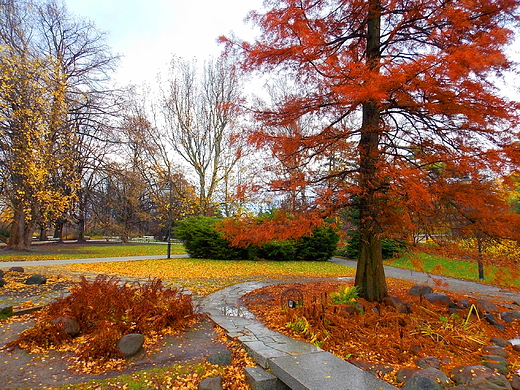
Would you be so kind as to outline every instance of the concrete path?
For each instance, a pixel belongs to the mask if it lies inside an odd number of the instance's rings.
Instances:
[[[272,389],[315,390],[395,390],[395,387],[383,381],[334,355],[319,348],[309,343],[294,339],[267,328],[256,319],[254,315],[245,308],[241,301],[243,295],[253,290],[275,283],[284,283],[288,281],[275,281],[271,282],[247,282],[225,288],[204,298],[201,305],[203,310],[209,314],[212,320],[225,329],[230,337],[236,337],[261,368],[249,370],[250,375],[255,375],[262,378],[262,382],[256,382],[253,388]],[[277,376],[275,377],[262,369],[269,369]],[[308,282],[311,280],[291,280],[291,282]],[[261,383],[268,377],[271,383]]]
[[[26,261],[0,262],[0,269],[4,269],[16,266],[27,267],[34,266],[59,265],[86,263],[120,262],[127,261],[136,261],[154,259],[166,259],[166,255],[152,255],[150,256],[138,256],[116,257],[95,258],[73,259],[48,260]],[[171,259],[178,258],[188,258],[189,256],[185,254],[179,255],[171,255]]]

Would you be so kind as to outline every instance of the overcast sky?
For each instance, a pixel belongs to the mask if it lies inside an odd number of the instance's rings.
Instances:
[[[254,37],[254,31],[251,25],[243,22],[249,10],[261,8],[263,0],[63,0],[71,14],[92,20],[100,30],[109,33],[108,42],[114,53],[124,55],[115,79],[121,84],[140,84],[144,81],[152,82],[159,71],[164,70],[174,54],[188,59],[194,57],[203,60],[212,55],[217,55],[223,48],[215,40],[221,35],[227,35],[231,30],[240,38],[250,40]]]

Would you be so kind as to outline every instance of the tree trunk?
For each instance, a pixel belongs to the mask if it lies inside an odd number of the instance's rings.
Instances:
[[[478,269],[479,279],[482,280],[485,278],[484,273],[483,252],[482,241],[483,240],[481,235],[480,232],[477,236],[478,256],[477,262],[478,266]]]
[[[58,218],[56,222],[55,223],[55,228],[53,238],[58,239],[59,242],[63,242],[63,229],[65,222],[62,218]]]
[[[32,234],[35,227],[33,223],[26,221],[26,216],[23,208],[23,204],[14,205],[14,213],[13,220],[11,225],[10,236],[7,245],[7,249],[13,250],[28,251],[30,247],[32,240]]]
[[[387,296],[388,292],[382,259],[381,228],[378,223],[378,217],[380,210],[380,193],[381,181],[378,176],[377,171],[381,156],[379,148],[380,136],[380,109],[376,100],[364,102],[362,108],[363,114],[359,147],[360,158],[359,167],[359,184],[361,188],[361,193],[359,197],[360,213],[360,223],[359,227],[360,241],[359,256],[355,282],[360,291],[360,295],[369,301],[380,301]],[[371,72],[378,72],[380,60],[380,0],[370,0],[367,33],[367,65]]]

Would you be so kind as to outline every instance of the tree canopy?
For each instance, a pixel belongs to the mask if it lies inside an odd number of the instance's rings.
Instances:
[[[353,203],[359,210],[360,253],[355,283],[368,300],[381,300],[387,293],[381,254],[381,238],[396,226],[414,228],[413,212],[422,204],[430,204],[439,186],[469,181],[479,182],[483,175],[498,177],[508,174],[518,166],[519,148],[518,137],[519,103],[502,95],[495,81],[514,69],[514,63],[506,54],[507,45],[512,43],[519,16],[517,0],[440,1],[436,0],[267,0],[265,13],[252,12],[249,17],[262,31],[256,41],[251,43],[234,38],[224,38],[229,53],[237,53],[244,71],[251,72],[285,74],[292,86],[292,94],[283,94],[268,107],[256,110],[256,116],[264,125],[249,136],[252,143],[268,147],[284,159],[298,164],[289,171],[295,174],[281,185],[293,190],[306,189],[309,201],[299,212],[308,220],[317,221],[334,211]],[[302,222],[291,234],[303,234],[315,224]],[[244,234],[232,232],[237,243],[253,235],[246,229]],[[303,119],[313,124],[305,131],[294,125]],[[451,191],[464,191],[464,186],[453,185]],[[467,204],[477,200],[467,194]],[[436,173],[433,166],[443,166]]]

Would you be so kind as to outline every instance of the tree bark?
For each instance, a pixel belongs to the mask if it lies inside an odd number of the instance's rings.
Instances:
[[[359,166],[359,184],[361,188],[361,193],[359,197],[360,215],[360,223],[359,227],[360,239],[359,257],[355,281],[355,286],[359,287],[360,295],[369,301],[380,301],[387,296],[388,292],[382,259],[381,228],[378,223],[378,216],[380,212],[380,196],[379,191],[381,184],[377,174],[378,164],[381,158],[381,153],[379,149],[380,135],[380,109],[376,100],[371,100],[362,104],[362,121],[359,148],[360,159]],[[380,0],[370,0],[369,5],[369,12],[367,32],[367,64],[370,72],[379,72],[380,56]]]
[[[12,224],[11,223],[10,236],[7,245],[7,249],[12,250],[29,251],[32,240],[32,234],[35,228],[34,223],[26,221],[26,214],[23,207],[23,204],[19,204],[14,206],[14,214]]]

